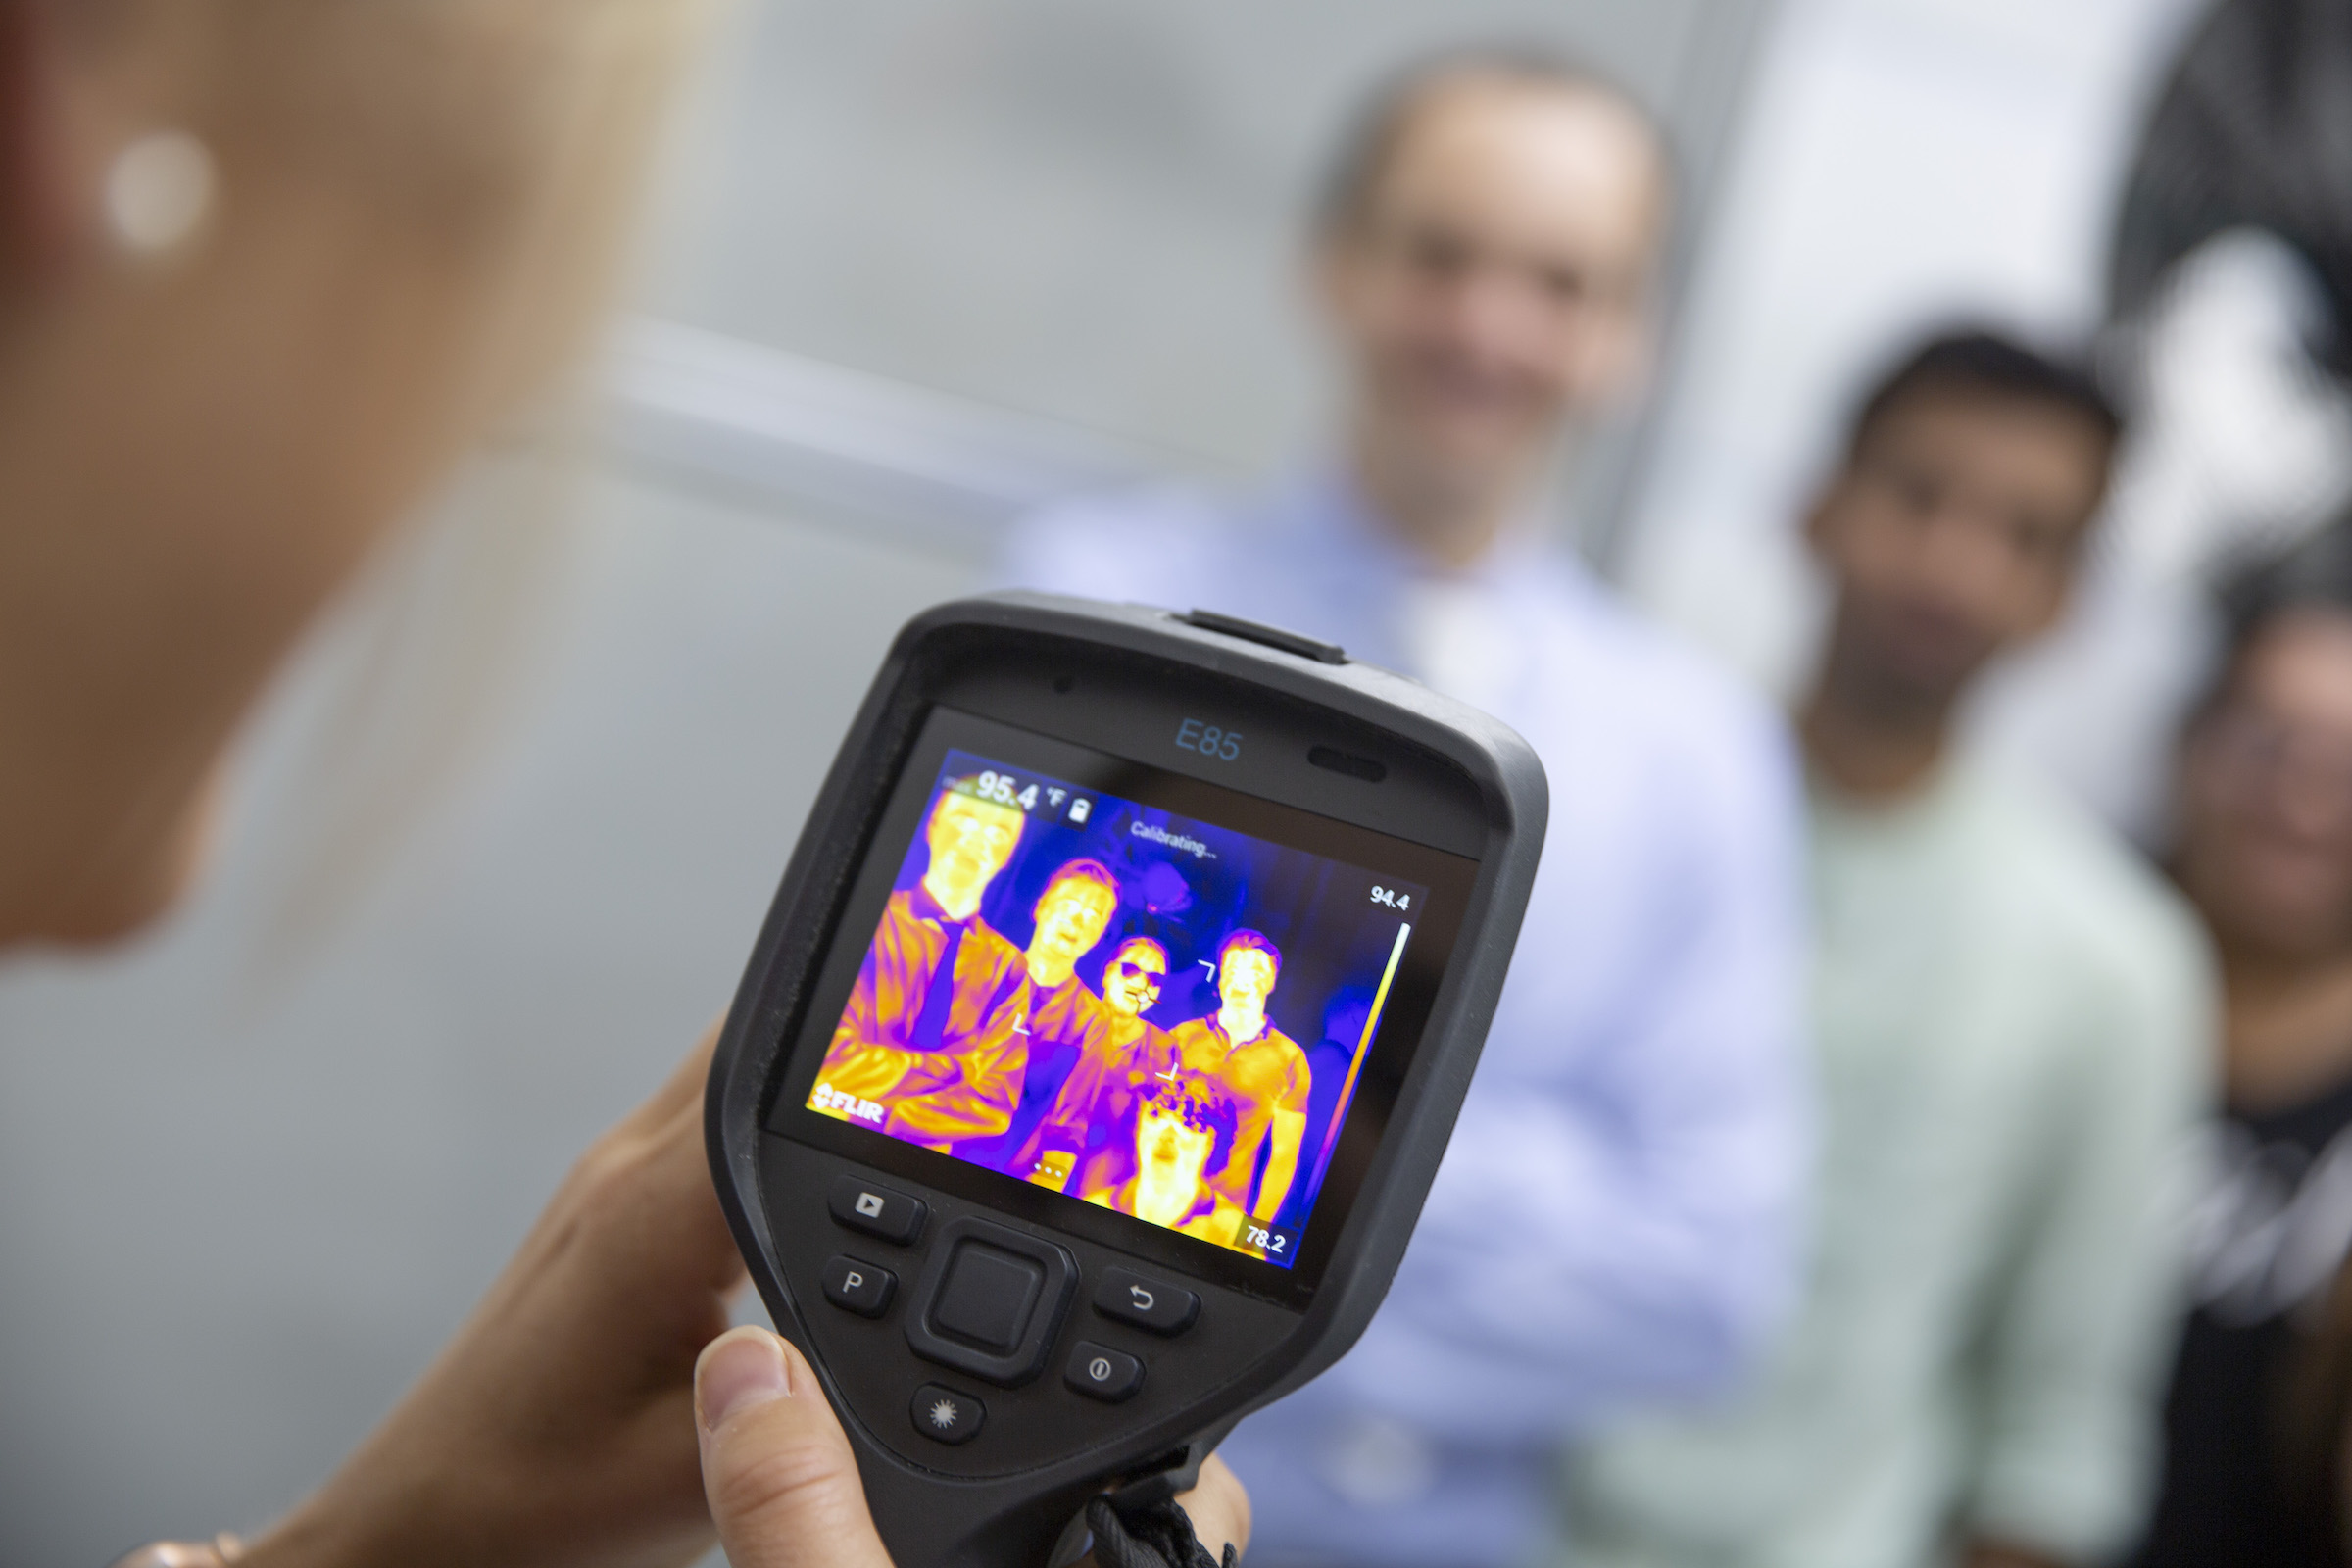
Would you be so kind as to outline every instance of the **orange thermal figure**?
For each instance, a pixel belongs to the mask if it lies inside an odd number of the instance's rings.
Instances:
[[[1124,1120],[1138,1093],[1174,1066],[1175,1053],[1169,1037],[1141,1016],[1157,999],[1169,966],[1163,947],[1149,937],[1134,937],[1122,944],[1103,972],[1102,993],[1080,1039],[1080,1054],[1036,1130],[1007,1169],[1035,1183],[1066,1192],[1075,1164]],[[1110,1166],[1121,1176],[1127,1173],[1127,1152],[1120,1149]]]
[[[979,799],[961,779],[938,800],[926,826],[929,864],[919,886],[891,896],[810,1097],[810,1108],[937,1148],[1006,1131],[1018,1099],[1026,1060],[1025,1019],[1030,990],[1024,956],[978,915],[980,898],[1016,849],[1025,819],[1018,808]]]
[[[1309,1101],[1311,1074],[1305,1052],[1269,1022],[1264,1008],[1280,975],[1280,954],[1263,934],[1247,929],[1234,932],[1218,949],[1220,1008],[1216,1014],[1181,1025],[1172,1033],[1186,1069],[1216,1079],[1235,1097],[1240,1118],[1232,1152],[1209,1178],[1222,1195],[1266,1224],[1279,1212],[1296,1177]],[[1262,1148],[1267,1160],[1254,1204],[1250,1203],[1250,1188]]]
[[[1118,883],[1107,866],[1092,858],[1067,861],[1053,873],[1033,909],[1033,935],[1025,954],[1032,994],[1025,1082],[1008,1136],[993,1148],[957,1152],[993,1165],[1016,1149],[1026,1151],[1034,1144],[1034,1129],[1060,1085],[1085,1053],[1088,1035],[1101,1032],[1101,1000],[1076,974],[1074,964],[1101,942],[1118,903]],[[1026,1177],[1032,1166],[1017,1159],[1001,1167]]]
[[[1233,1146],[1237,1121],[1235,1102],[1221,1083],[1189,1074],[1179,1081],[1158,1083],[1135,1107],[1133,1150],[1136,1174],[1121,1184],[1085,1193],[1088,1201],[1240,1250],[1244,1212],[1213,1187],[1203,1173]]]
[[[1073,972],[1076,962],[1102,939],[1118,901],[1116,877],[1101,862],[1090,858],[1069,861],[1053,873],[1034,909],[1035,930],[1025,956],[1031,982],[1041,997],[1072,991],[1092,997]]]

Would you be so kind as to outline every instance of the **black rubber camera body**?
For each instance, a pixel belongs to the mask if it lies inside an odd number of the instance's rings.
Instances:
[[[1543,768],[1523,740],[1492,718],[1309,638],[1224,617],[1014,593],[945,604],[904,628],[843,744],[800,839],[725,1026],[707,1094],[709,1153],[728,1218],[775,1324],[814,1364],[856,1448],[879,1528],[901,1568],[1036,1568],[1078,1547],[1088,1499],[1177,1490],[1239,1418],[1312,1378],[1354,1343],[1387,1291],[1446,1144],[1503,981],[1540,854],[1548,798]]]

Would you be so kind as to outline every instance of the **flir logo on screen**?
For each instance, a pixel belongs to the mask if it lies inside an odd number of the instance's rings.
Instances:
[[[879,1125],[885,1120],[886,1108],[879,1103],[840,1090],[820,1081],[815,1087],[810,1102],[812,1108],[837,1111],[850,1118]]]
[[[1178,748],[1197,752],[1206,757],[1231,762],[1238,759],[1243,736],[1238,732],[1229,731],[1194,718],[1187,718],[1182,721],[1176,739]]]

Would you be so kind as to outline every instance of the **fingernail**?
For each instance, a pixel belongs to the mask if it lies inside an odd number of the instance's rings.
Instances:
[[[734,1328],[705,1348],[697,1367],[697,1407],[704,1431],[714,1431],[735,1412],[790,1395],[790,1379],[779,1342],[764,1330],[750,1326]]]

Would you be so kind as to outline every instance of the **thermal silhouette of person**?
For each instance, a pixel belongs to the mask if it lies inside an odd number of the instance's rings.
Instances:
[[[1204,1172],[1231,1152],[1239,1116],[1231,1094],[1220,1082],[1188,1073],[1175,1081],[1161,1082],[1136,1103],[1132,1119],[1135,1174],[1119,1185],[1087,1191],[1086,1200],[1171,1229],[1239,1250],[1250,1250],[1241,1241],[1244,1212],[1212,1185]]]
[[[1075,964],[1100,943],[1117,906],[1119,891],[1115,873],[1096,858],[1076,858],[1056,867],[1033,907],[1033,934],[1024,956],[1031,986],[1026,1066],[1021,1094],[1008,1130],[1000,1138],[955,1151],[960,1156],[1025,1176],[1031,1167],[1017,1159],[1004,1164],[1005,1155],[1023,1148],[1062,1083],[1085,1053],[1088,1035],[1102,1031],[1102,1000],[1076,973]]]
[[[1038,1184],[1068,1192],[1073,1171],[1084,1161],[1088,1172],[1081,1189],[1114,1185],[1132,1173],[1130,1149],[1114,1136],[1142,1091],[1171,1072],[1177,1055],[1169,1036],[1142,1016],[1158,998],[1169,968],[1165,949],[1152,937],[1133,936],[1121,943],[1103,971],[1102,994],[1076,1061],[1010,1170]]]
[[[1172,1034],[1186,1070],[1214,1078],[1233,1094],[1241,1117],[1232,1152],[1209,1179],[1225,1197],[1264,1223],[1279,1213],[1297,1173],[1311,1090],[1311,1070],[1305,1053],[1267,1019],[1266,1004],[1280,977],[1281,954],[1263,934],[1246,928],[1229,934],[1218,950],[1219,1011],[1180,1026]],[[1262,1148],[1266,1167],[1253,1203],[1249,1193]]]
[[[981,897],[1017,849],[1026,817],[1018,808],[980,798],[972,779],[959,779],[939,797],[926,823],[928,864],[919,885],[891,895],[817,1078],[810,1108],[946,1151],[955,1141],[1002,1134],[1008,1126],[1021,1090],[1029,1036],[1023,1033],[1031,989],[1023,954],[980,917]]]

